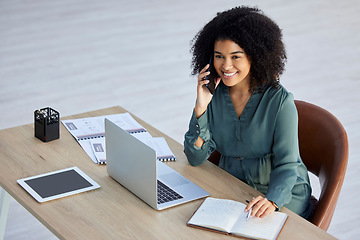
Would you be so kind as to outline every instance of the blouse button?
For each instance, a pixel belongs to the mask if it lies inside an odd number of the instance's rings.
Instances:
[[[196,132],[199,133],[198,129]]]
[[[196,127],[199,127],[198,123],[197,125],[196,123]]]

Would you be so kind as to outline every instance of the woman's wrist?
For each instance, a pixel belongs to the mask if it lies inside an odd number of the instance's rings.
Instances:
[[[279,209],[276,203],[272,201],[269,200],[270,203],[275,207],[275,211],[278,211]]]
[[[194,109],[196,118],[198,119],[205,113],[206,109],[205,107],[205,109],[200,107],[195,106],[195,107]]]

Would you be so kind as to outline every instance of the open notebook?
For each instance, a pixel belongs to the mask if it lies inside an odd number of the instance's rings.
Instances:
[[[101,116],[77,119],[62,120],[63,126],[69,131],[92,160],[94,163],[101,164],[106,164],[106,155],[104,118],[107,118],[126,131],[136,137],[155,150],[157,155],[158,160],[165,161],[175,161],[176,158],[163,137],[153,137],[147,132],[145,128],[138,123],[129,113],[123,113],[119,114],[105,115]]]
[[[275,212],[263,218],[258,218],[254,217],[247,220],[247,213],[244,212],[246,205],[236,201],[224,199],[220,199],[208,197],[204,201],[188,222],[187,225],[193,227],[238,237],[254,239],[261,239],[272,240],[277,238],[286,222],[288,215],[281,212]]]

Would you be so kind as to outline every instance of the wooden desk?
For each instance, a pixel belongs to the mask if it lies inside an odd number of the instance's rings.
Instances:
[[[44,143],[34,137],[33,123],[0,131],[0,184],[5,190],[60,239],[231,239],[231,237],[188,227],[186,223],[203,200],[199,200],[161,211],[156,211],[150,207],[108,176],[106,166],[94,164],[67,130],[61,124],[60,139]],[[137,121],[148,130],[152,136],[164,136],[177,158],[177,162],[169,162],[168,165],[209,192],[212,197],[227,198],[244,202],[253,196],[258,195],[258,192],[216,166],[209,162],[197,167],[191,167],[187,162],[182,145],[162,133],[140,119],[134,116]],[[80,168],[100,185],[100,189],[40,204],[18,185],[16,180],[22,178],[66,168],[76,166]],[[279,239],[334,239],[332,236],[288,210],[283,209],[290,217],[281,234]],[[65,119],[88,117],[125,112],[121,106],[70,116]]]

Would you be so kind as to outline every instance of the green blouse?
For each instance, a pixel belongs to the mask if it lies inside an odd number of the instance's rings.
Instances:
[[[254,90],[239,119],[229,94],[228,87],[221,82],[216,90],[207,110],[200,118],[196,119],[194,111],[190,121],[189,129],[185,135],[184,150],[190,164],[196,166],[204,163],[215,149],[222,154],[219,166],[225,170],[264,194],[267,199],[276,203],[279,208],[283,206],[306,218],[311,214],[311,205],[310,201],[311,189],[307,170],[300,157],[298,145],[298,123],[297,112],[294,102],[293,95],[280,85],[278,89],[271,87],[266,88],[263,92]],[[205,141],[201,148],[195,146],[194,144],[199,136]]]

